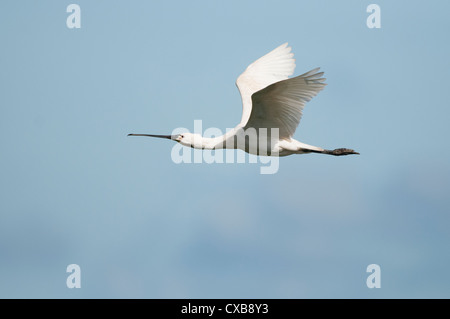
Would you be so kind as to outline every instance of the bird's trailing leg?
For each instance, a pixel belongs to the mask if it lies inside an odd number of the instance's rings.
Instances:
[[[306,153],[310,153],[309,152],[326,154],[330,155],[339,156],[355,154],[359,155],[360,153],[353,151],[355,150],[344,148],[337,148],[339,149],[329,150],[316,151],[318,150],[301,149]]]
[[[329,150],[324,150],[323,153],[326,154],[337,156],[339,156],[355,154],[359,155],[359,153],[354,151],[355,150],[344,148],[337,148],[339,149]]]

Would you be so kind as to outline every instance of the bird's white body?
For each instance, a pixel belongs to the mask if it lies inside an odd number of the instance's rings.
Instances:
[[[252,63],[247,68],[238,78],[236,83],[241,95],[243,106],[241,122],[233,129],[221,136],[213,138],[205,138],[198,134],[187,133],[166,136],[142,134],[129,134],[136,136],[146,136],[170,138],[186,146],[201,149],[220,149],[224,148],[241,149],[251,154],[257,155],[280,156],[315,152],[336,155],[359,154],[349,149],[338,149],[331,151],[315,146],[305,144],[292,138],[300,121],[305,104],[320,92],[326,85],[322,77],[323,73],[317,68],[293,78],[288,77],[293,74],[296,65],[290,47],[285,43]]]
[[[242,127],[237,127],[224,135],[214,138],[209,138],[203,137],[199,134],[187,133],[183,133],[183,138],[179,141],[182,145],[199,149],[206,149],[210,150],[217,149],[240,149],[248,153],[255,155],[280,156],[285,156],[293,154],[301,154],[311,152],[309,150],[313,150],[321,152],[325,149],[303,143],[294,139],[277,139],[271,138],[265,134],[256,133],[256,138],[258,141],[252,143],[251,132],[246,134]],[[263,143],[258,143],[260,139]]]

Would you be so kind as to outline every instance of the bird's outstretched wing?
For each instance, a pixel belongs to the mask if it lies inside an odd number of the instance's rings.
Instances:
[[[291,51],[291,47],[288,46],[288,43],[285,43],[257,60],[248,66],[246,70],[238,77],[236,84],[240,92],[243,104],[243,112],[240,126],[244,126],[247,122],[250,116],[252,109],[252,100],[251,96],[256,92],[261,90],[274,83],[279,81],[288,79],[288,76],[293,74],[295,67],[295,62],[294,55]]]
[[[305,103],[309,101],[321,91],[325,86],[325,78],[322,78],[323,72],[319,72],[319,67],[306,73],[296,77],[274,83],[255,93],[251,97],[252,104],[251,111],[248,121],[245,125],[245,129],[252,127],[257,130],[260,128],[267,128],[269,132],[271,128],[279,128],[279,139],[289,139],[294,133],[300,121]]]

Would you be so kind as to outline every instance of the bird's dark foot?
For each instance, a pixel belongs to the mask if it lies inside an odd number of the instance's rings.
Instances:
[[[359,153],[354,151],[355,150],[343,148],[338,148],[340,149],[331,150],[333,151],[329,151],[326,153],[332,155],[337,156],[341,156],[346,155],[355,154],[359,155]]]

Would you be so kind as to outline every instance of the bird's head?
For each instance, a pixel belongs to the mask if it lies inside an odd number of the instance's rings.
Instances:
[[[176,141],[185,146],[198,148],[202,148],[202,136],[199,134],[195,134],[187,132],[176,135],[175,141]]]

